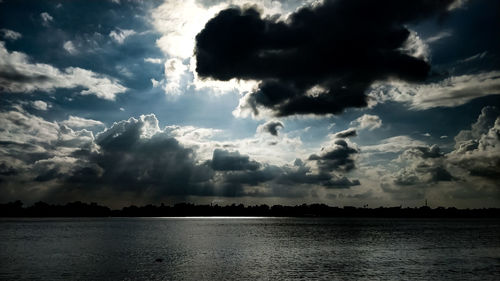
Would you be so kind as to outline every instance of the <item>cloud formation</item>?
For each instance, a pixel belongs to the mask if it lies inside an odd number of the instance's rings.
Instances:
[[[457,179],[450,174],[446,167],[447,165],[446,160],[437,145],[431,146],[419,146],[410,148],[404,151],[398,158],[399,162],[404,163],[404,167],[394,175],[394,183],[399,185],[434,184],[438,182],[448,181],[452,181]]]
[[[365,114],[350,123],[353,125],[357,128],[361,130],[366,129],[370,130],[370,131],[381,127],[382,125],[382,120],[376,115]]]
[[[78,53],[78,51],[74,45],[72,41],[67,41],[63,44],[63,48],[70,54],[73,55],[77,53]]]
[[[2,28],[1,30],[0,28],[0,34],[2,34],[2,37],[6,39],[14,41],[21,38],[22,36],[23,35],[15,31],[7,29]]]
[[[59,123],[61,124],[74,129],[75,128],[89,128],[98,126],[102,127],[105,125],[100,121],[95,120],[91,119],[88,119],[80,117],[70,115],[68,119],[61,122]]]
[[[51,106],[45,102],[40,100],[36,100],[31,103],[31,106],[37,110],[44,111],[45,111]]]
[[[217,171],[229,171],[248,170],[252,171],[256,170],[260,168],[260,164],[258,162],[249,160],[249,156],[244,155],[240,155],[238,151],[231,152],[226,150],[219,149],[215,149],[213,153],[213,157],[210,163],[212,168]]]
[[[128,37],[133,35],[137,33],[133,30],[123,29],[118,28],[116,29],[111,31],[109,35],[111,38],[119,44],[123,44],[127,37]]]
[[[357,131],[355,129],[351,128],[350,128],[343,131],[339,132],[335,134],[334,135],[335,138],[343,138],[356,137],[357,135]]]
[[[454,196],[455,192],[464,193],[467,188],[469,193],[477,192],[476,197],[498,195],[497,184],[500,177],[500,111],[497,107],[485,106],[482,110],[476,122],[472,124],[470,129],[460,131],[455,138],[455,147],[451,152],[445,153],[436,145],[427,145],[423,143],[410,142],[398,157],[389,165],[395,165],[396,171],[391,175],[392,183],[398,186],[417,187],[424,188],[428,187],[435,188],[440,184],[451,182],[461,186],[460,189],[449,191],[449,195]],[[388,146],[381,145],[379,149],[387,151],[394,151]],[[397,188],[390,188],[387,184],[383,186],[390,192],[397,192]],[[368,147],[362,148],[366,151]]]
[[[284,124],[280,121],[276,120],[271,120],[267,122],[258,126],[257,131],[258,132],[266,132],[274,136],[278,136],[278,133],[280,128],[284,128]]]
[[[5,48],[5,43],[0,41],[0,91],[16,93],[27,93],[37,91],[51,92],[58,88],[64,88],[69,89],[81,87],[84,89],[80,91],[80,95],[94,95],[100,98],[110,100],[114,100],[117,94],[125,92],[128,89],[122,85],[117,80],[95,72],[77,67],[67,67],[62,71],[48,64],[38,63],[33,63],[27,55],[23,53],[14,51],[10,52]]]
[[[336,171],[340,171],[347,172],[353,170],[355,166],[354,156],[360,151],[348,145],[346,141],[342,139],[339,139],[334,141],[333,145],[330,147],[323,147],[321,155],[313,154],[309,156],[308,160],[312,161],[316,161],[321,171],[327,172]]]
[[[4,131],[0,138],[1,147],[0,152],[0,189],[4,192],[10,192],[8,198],[29,198],[57,200],[71,200],[75,198],[96,198],[105,193],[119,201],[132,193],[135,197],[150,201],[172,196],[203,196],[292,197],[307,196],[313,188],[343,189],[358,185],[360,181],[348,179],[346,173],[354,168],[351,148],[341,140],[336,141],[331,150],[305,162],[297,158],[293,164],[276,165],[255,160],[237,150],[214,148],[211,159],[203,160],[197,154],[197,143],[189,144],[199,136],[214,133],[198,129],[169,126],[161,129],[155,115],[151,114],[120,121],[94,136],[87,128],[103,125],[100,121],[74,116],[60,122],[50,122],[26,112],[20,106],[11,111],[0,113],[1,127]],[[309,163],[317,163],[318,169]]]
[[[471,126],[471,130],[462,130],[455,138],[456,143],[455,150],[447,155],[450,163],[456,165],[471,176],[485,178],[497,183],[500,176],[500,110],[495,107],[488,106],[483,109],[476,122]]]
[[[418,110],[424,110],[439,107],[456,107],[467,103],[473,99],[490,95],[496,95],[500,94],[500,71],[490,71],[488,72],[482,72],[471,74],[466,74],[448,77],[440,81],[436,82],[422,84],[410,83],[395,80],[382,83],[373,86],[369,95],[377,102],[382,103],[389,101],[394,101],[408,104],[411,109]]]
[[[290,15],[286,21],[279,21],[272,17],[263,18],[260,12],[254,8],[230,8],[220,12],[206,24],[204,28],[196,37],[196,70],[199,76],[227,81],[233,78],[261,81],[258,90],[248,94],[242,107],[249,109],[255,115],[259,115],[259,108],[270,108],[277,117],[298,114],[337,114],[350,107],[363,107],[368,104],[365,92],[374,81],[395,77],[402,80],[413,81],[421,81],[427,77],[430,67],[424,59],[415,56],[404,48],[411,34],[405,24],[445,13],[453,2],[449,0],[439,1],[414,1],[410,3],[403,3],[399,1],[387,0],[374,2],[358,1],[325,1],[314,6],[302,8]],[[319,88],[323,91],[309,92],[314,88]]]
[[[52,22],[53,22],[53,17],[51,15],[46,12],[42,12],[40,15],[40,16],[42,20],[42,25],[47,26]]]

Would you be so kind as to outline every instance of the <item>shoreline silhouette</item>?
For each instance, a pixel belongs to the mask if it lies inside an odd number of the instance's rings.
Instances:
[[[243,204],[235,204],[223,206],[215,205],[197,205],[190,203],[180,203],[170,206],[162,204],[158,206],[154,205],[137,206],[133,205],[116,210],[94,203],[86,203],[78,201],[65,204],[66,205],[49,204],[41,201],[26,207],[20,200],[0,205],[0,217],[215,217],[219,216],[230,217],[362,217],[415,218],[500,218],[500,208],[460,209],[453,207],[446,208],[442,207],[431,208],[426,206],[412,208],[392,207],[383,207],[373,208],[348,206],[340,207],[329,206],[325,204],[305,204],[292,206],[276,205],[271,206],[265,205],[244,206]]]

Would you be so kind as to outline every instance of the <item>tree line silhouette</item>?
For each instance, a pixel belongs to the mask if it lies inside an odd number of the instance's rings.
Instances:
[[[381,217],[426,218],[439,217],[462,218],[500,218],[500,208],[468,209],[459,209],[452,207],[446,208],[442,207],[432,208],[425,206],[413,208],[392,207],[364,208],[350,206],[334,207],[323,204],[305,204],[293,206],[276,205],[272,206],[264,205],[247,206],[234,204],[225,206],[213,205],[197,205],[190,203],[180,203],[173,206],[161,205],[130,206],[117,210],[113,210],[108,207],[99,205],[95,203],[84,203],[79,201],[68,203],[64,205],[50,204],[43,202],[38,202],[30,206],[25,206],[20,200],[0,205],[0,217],[149,217],[224,216],[238,217],[246,216],[281,217]]]

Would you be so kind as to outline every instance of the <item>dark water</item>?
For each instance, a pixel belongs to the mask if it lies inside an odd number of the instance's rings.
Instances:
[[[5,280],[500,280],[500,220],[387,219],[328,219],[264,218],[121,218],[84,219],[0,219],[0,279]],[[155,262],[159,257],[164,261]]]

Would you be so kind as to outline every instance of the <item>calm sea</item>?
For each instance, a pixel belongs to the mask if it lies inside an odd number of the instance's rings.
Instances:
[[[62,219],[0,219],[0,279],[5,280],[500,280],[500,221],[484,219],[350,219],[300,218],[96,218],[66,218]]]

